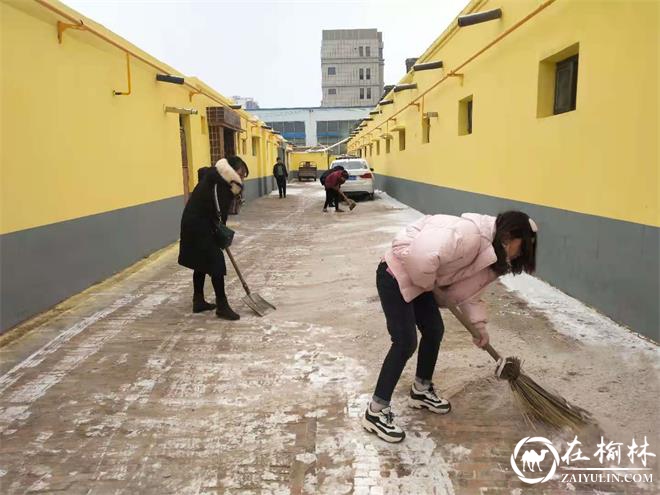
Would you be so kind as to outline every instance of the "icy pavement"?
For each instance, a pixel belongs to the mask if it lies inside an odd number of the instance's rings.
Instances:
[[[654,493],[658,485],[592,482],[564,483],[559,478],[537,485],[522,484],[511,468],[510,457],[516,443],[525,436],[544,436],[563,448],[575,435],[530,429],[521,417],[506,384],[493,380],[491,363],[450,316],[444,315],[447,327],[435,377],[436,386],[453,402],[453,412],[445,417],[408,408],[405,399],[412,380],[415,358],[411,360],[394,395],[394,409],[409,436],[401,445],[389,445],[364,432],[359,425],[389,343],[375,287],[375,268],[392,235],[420,214],[382,194],[374,202],[361,202],[352,213],[321,213],[323,194],[318,183],[291,184],[286,201],[271,195],[251,203],[241,214],[234,252],[252,288],[279,308],[264,318],[258,318],[240,303],[241,287],[230,268],[228,290],[231,302],[243,318],[237,322],[219,321],[211,314],[191,315],[191,272],[176,265],[177,246],[168,248],[123,273],[75,297],[16,332],[0,350],[0,492],[121,493],[389,494],[556,493]],[[526,287],[537,282],[532,279],[510,291],[496,284],[488,292],[493,343],[502,353],[523,356],[528,374],[593,412],[600,426],[578,432],[585,451],[591,458],[601,436],[621,443],[647,436],[651,452],[658,451],[657,402],[659,388],[657,348],[611,322],[606,327],[607,345],[597,342],[602,321],[576,306],[560,320],[554,320],[556,297],[533,295]],[[658,475],[657,460],[650,458],[654,475]]]

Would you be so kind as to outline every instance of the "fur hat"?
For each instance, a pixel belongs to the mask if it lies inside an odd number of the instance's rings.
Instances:
[[[226,159],[222,158],[215,165],[216,169],[222,178],[226,182],[230,185],[232,193],[237,196],[242,190],[243,188],[243,183],[241,178],[235,170],[231,167],[229,163]]]
[[[249,170],[247,165],[238,155],[234,155],[227,158],[229,165],[243,177],[249,177]]]

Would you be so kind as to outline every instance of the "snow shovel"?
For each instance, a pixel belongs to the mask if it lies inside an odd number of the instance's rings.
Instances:
[[[241,300],[258,315],[262,317],[272,309],[273,310],[277,308],[256,293],[252,293],[243,277],[239,268],[229,248],[225,249],[247,295]]]

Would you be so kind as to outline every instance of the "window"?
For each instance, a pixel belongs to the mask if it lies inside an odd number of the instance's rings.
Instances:
[[[385,142],[385,153],[390,153],[391,149],[391,139],[387,138]]]
[[[337,121],[316,121],[316,128],[317,144],[327,146],[334,145],[343,139],[347,138],[350,132],[355,125],[354,121],[345,120]],[[346,143],[342,143],[337,147],[333,149],[337,153],[341,154],[346,152]]]
[[[242,142],[242,155],[244,155],[244,157],[247,153],[247,139],[245,138],[241,140]]]
[[[458,135],[468,135],[472,133],[473,127],[473,99],[472,94],[459,102],[458,131]]]
[[[267,122],[266,124],[272,127],[276,131],[281,133],[283,137],[295,145],[305,145],[306,140],[305,127],[305,123],[302,121],[282,121],[280,122]]]
[[[366,79],[369,80],[371,79],[371,72],[370,68],[366,68]]]
[[[470,134],[472,133],[473,111],[473,101],[470,99],[467,103],[467,133]]]
[[[363,48],[361,45],[359,48],[359,56],[362,57],[364,56],[363,49]]]
[[[370,47],[368,46],[366,47],[365,48],[365,55],[366,57],[370,57]]]
[[[578,73],[578,55],[575,55],[561,61],[556,64],[555,78],[554,115],[575,110],[576,106],[577,77]]]
[[[328,94],[331,95],[336,95],[337,93],[337,92],[336,88],[329,88],[328,90]]]
[[[367,99],[371,99],[371,88],[366,88],[366,97]]]
[[[334,67],[328,67],[328,70],[327,74],[330,75],[336,75],[336,68]]]
[[[399,133],[399,151],[404,151],[406,147],[406,141],[405,130],[400,130]]]
[[[252,156],[253,156],[257,157],[259,153],[259,137],[252,136],[251,140],[252,148]]]
[[[541,118],[570,112],[576,110],[579,50],[579,42],[568,47],[540,61],[539,68],[537,103],[537,117]]]
[[[429,143],[430,141],[430,119],[429,117],[425,117],[422,121],[422,143]]]
[[[361,68],[359,70],[359,79],[362,80],[364,79],[364,70],[365,69]]]
[[[380,140],[376,141],[376,155],[379,155],[380,153]]]
[[[359,91],[361,101],[363,98],[364,100],[364,89],[366,88],[360,88]]]

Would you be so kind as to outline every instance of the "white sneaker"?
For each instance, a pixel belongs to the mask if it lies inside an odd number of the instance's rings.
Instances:
[[[413,383],[410,393],[409,403],[411,407],[419,409],[426,408],[435,413],[442,414],[448,414],[451,410],[451,404],[446,400],[439,397],[434,390],[433,384],[431,384],[427,390],[418,390],[415,383]]]
[[[361,421],[362,426],[369,432],[376,434],[380,438],[387,442],[394,443],[398,443],[404,440],[405,436],[405,432],[400,427],[394,423],[394,416],[391,411],[391,407],[387,407],[378,412],[373,412],[369,404],[366,410],[365,414]]]

